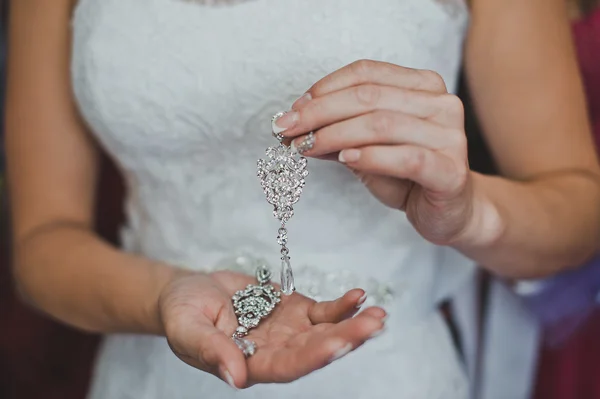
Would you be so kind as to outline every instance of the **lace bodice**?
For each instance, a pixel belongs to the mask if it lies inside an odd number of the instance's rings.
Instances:
[[[467,12],[460,2],[423,0],[257,0],[213,7],[186,0],[80,0],[73,19],[74,37],[72,71],[74,91],[81,112],[95,136],[117,162],[125,177],[128,191],[123,241],[125,250],[196,269],[234,266],[260,256],[276,264],[278,260],[277,224],[256,177],[256,161],[274,141],[270,133],[270,117],[290,104],[319,78],[357,59],[367,58],[438,71],[451,89],[455,87]],[[290,252],[300,291],[321,298],[331,298],[348,285],[371,286],[372,298],[395,309],[396,320],[413,320],[415,325],[427,324],[439,340],[448,370],[455,359],[442,326],[434,313],[436,301],[449,295],[473,266],[454,251],[427,243],[414,231],[402,213],[387,208],[376,201],[353,175],[337,163],[309,159],[310,174],[301,200],[295,207],[296,215],[288,225]],[[186,397],[186,385],[198,395],[196,383],[171,375],[178,383],[172,386],[155,362],[147,363],[151,353],[160,353],[176,371],[185,366],[170,358],[165,344],[149,338],[111,337],[101,358],[94,398],[125,397],[132,384],[118,385],[115,363],[130,364],[124,372],[143,387],[154,386],[150,376],[164,380],[158,393],[136,391],[136,398]],[[136,362],[127,352],[133,348],[143,359]],[[202,387],[214,387],[215,382],[204,377]],[[436,387],[420,387],[433,393],[425,398],[435,397]],[[215,398],[228,398],[227,393],[209,395]],[[271,388],[255,388],[244,395]]]

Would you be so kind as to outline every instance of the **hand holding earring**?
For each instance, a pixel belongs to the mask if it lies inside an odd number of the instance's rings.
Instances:
[[[230,271],[206,273],[183,270],[174,274],[172,279],[162,290],[158,303],[161,323],[171,349],[181,360],[194,367],[216,375],[234,387],[241,388],[260,383],[277,383],[290,382],[326,365],[349,351],[358,347],[381,330],[386,312],[380,308],[367,308],[354,317],[358,306],[364,303],[365,291],[358,289],[351,290],[335,301],[317,302],[298,293],[288,296],[282,295],[278,297],[279,287],[267,281],[268,271],[259,266],[256,277]],[[243,335],[243,351],[231,337],[232,333],[237,336]]]

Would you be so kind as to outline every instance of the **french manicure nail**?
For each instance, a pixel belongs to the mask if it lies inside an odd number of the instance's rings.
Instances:
[[[330,360],[330,363],[340,359],[341,358],[348,354],[352,349],[352,344],[349,343],[344,346],[336,351],[333,355]]]
[[[369,336],[369,339],[372,339],[377,337],[384,333],[386,331],[385,327],[382,328],[376,331]]]
[[[294,109],[301,107],[306,104],[312,100],[312,97],[310,93],[306,93],[303,95],[294,102],[291,108]]]
[[[359,160],[360,156],[360,150],[356,149],[347,149],[341,151],[338,156],[338,160],[343,163],[351,162],[355,162]]]
[[[358,309],[361,308],[361,307],[364,303],[365,302],[367,297],[367,293],[364,293],[359,299],[357,302],[356,306],[354,306]]]
[[[279,112],[273,116],[271,121],[272,125],[272,129],[273,135],[279,139],[282,139],[282,137],[279,137],[282,131],[285,131],[285,129],[280,128],[276,123],[278,119],[279,119],[285,115],[286,111],[281,111],[283,112]]]
[[[295,140],[292,140],[290,144],[290,148],[292,153],[295,154],[293,153],[298,153],[298,150],[295,143]]]
[[[299,121],[299,116],[298,112],[292,111],[286,113],[282,116],[278,118],[273,120],[272,127],[274,134],[278,134],[282,133],[295,125]]]
[[[223,373],[225,380],[233,389],[238,390],[238,389],[235,385],[234,381],[231,375],[228,370],[224,370]]]

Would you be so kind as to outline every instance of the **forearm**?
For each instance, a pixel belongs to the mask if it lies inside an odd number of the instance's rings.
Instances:
[[[163,333],[157,310],[157,302],[162,288],[169,280],[175,269],[165,265],[119,251],[101,240],[86,228],[67,224],[38,231],[20,241],[15,247],[15,274],[18,287],[25,299],[40,310],[61,321],[81,329],[96,332],[128,332],[158,334]]]
[[[502,276],[520,279],[546,276],[571,267],[577,267],[596,252],[600,238],[600,179],[591,173],[579,172],[564,172],[525,182],[513,181],[502,178],[474,174],[474,184],[475,200],[473,222],[453,246],[493,272]]]

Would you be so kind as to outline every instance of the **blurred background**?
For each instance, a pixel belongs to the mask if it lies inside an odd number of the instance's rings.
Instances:
[[[2,140],[0,140],[0,399],[84,399],[87,390],[99,337],[82,333],[54,322],[36,313],[19,302],[13,290],[10,269],[10,238],[8,231],[10,213],[7,202],[4,177],[4,158]],[[596,303],[586,307],[585,313],[571,329],[556,339],[556,335],[547,335],[542,328],[533,348],[536,359],[531,377],[532,399],[600,399],[600,296],[598,291]],[[600,142],[600,12],[594,0],[573,3],[573,31],[588,96],[590,116],[594,125],[596,142]],[[97,221],[98,232],[111,242],[116,242],[116,230],[122,218],[121,207],[123,188],[119,173],[105,157],[103,163]],[[462,82],[460,94],[466,105],[471,168],[483,173],[494,174],[495,169],[471,109],[467,85]],[[485,323],[493,306],[491,291],[494,279],[481,272],[479,289],[480,351],[485,354],[486,340],[493,332],[493,323]],[[0,1],[0,108],[3,108],[5,78],[7,1]],[[453,314],[449,305],[445,309],[450,324],[453,324]],[[532,322],[536,323],[536,315],[531,311]],[[482,360],[479,368],[485,367]],[[523,305],[524,312],[529,310]]]

